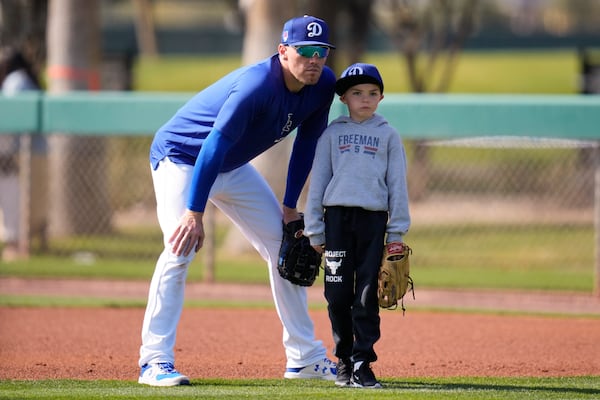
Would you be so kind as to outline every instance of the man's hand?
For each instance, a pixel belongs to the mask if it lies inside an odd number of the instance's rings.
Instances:
[[[172,246],[171,250],[175,255],[179,256],[181,255],[188,256],[193,248],[195,252],[198,252],[203,245],[203,243],[205,236],[202,219],[203,217],[203,212],[198,212],[187,210],[181,218],[178,226],[168,241]]]

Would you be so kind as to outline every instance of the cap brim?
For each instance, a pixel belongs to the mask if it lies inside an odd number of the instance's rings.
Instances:
[[[290,46],[294,46],[313,45],[329,47],[331,49],[335,49],[336,47],[328,43],[315,41],[299,41],[301,42],[289,43]]]

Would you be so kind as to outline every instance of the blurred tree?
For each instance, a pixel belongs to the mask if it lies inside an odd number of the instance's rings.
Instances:
[[[52,182],[50,186],[50,234],[57,235],[100,233],[110,231],[111,213],[107,190],[106,139],[98,137],[85,137],[56,133],[49,138],[49,171]],[[48,90],[53,93],[60,93],[79,90],[100,90],[99,65],[101,57],[100,50],[100,4],[98,0],[87,0],[84,7],[78,0],[50,0],[48,20]]]
[[[402,54],[406,64],[412,92],[447,92],[460,52],[469,36],[475,31],[476,14],[479,0],[429,0],[425,1],[411,0],[385,0],[377,23],[391,39],[397,50]],[[427,59],[421,63],[420,57]]]
[[[241,0],[240,3],[245,19],[245,30],[243,42],[243,48],[242,61],[244,65],[253,63],[273,55],[277,50],[277,46],[280,42],[282,25],[285,21],[295,16],[295,7],[294,2],[283,2],[276,0]]]
[[[307,13],[317,16],[325,20],[330,28],[330,37],[331,43],[335,44],[337,49],[329,54],[327,64],[335,70],[338,76],[346,66],[356,62],[362,61],[367,48],[368,35],[370,30],[374,0],[332,0],[328,1],[314,0],[308,0]],[[342,37],[346,38],[346,43],[341,42]],[[338,35],[341,31],[342,35]]]
[[[135,14],[134,12],[136,36],[140,54],[147,57],[154,57],[158,56],[158,48],[156,38],[153,7],[153,0],[133,0],[135,8]]]
[[[391,39],[396,48],[402,55],[405,61],[412,91],[417,93],[428,92],[447,92],[458,58],[466,40],[474,32],[476,12],[479,0],[384,0],[377,23]],[[411,200],[421,200],[426,194],[429,171],[429,148],[424,141],[416,141],[408,178],[410,189]],[[419,58],[425,58],[424,62]]]
[[[572,0],[560,0],[559,4],[563,6],[571,18],[573,22],[572,26],[574,30],[578,30],[584,33],[596,33],[600,32],[600,1],[596,0],[580,0],[576,1]]]

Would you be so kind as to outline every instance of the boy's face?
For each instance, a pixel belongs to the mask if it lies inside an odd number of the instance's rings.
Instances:
[[[363,83],[351,87],[339,98],[343,103],[347,105],[349,112],[351,118],[356,121],[361,122],[372,117],[376,110],[379,103],[384,97],[378,85],[370,83]]]

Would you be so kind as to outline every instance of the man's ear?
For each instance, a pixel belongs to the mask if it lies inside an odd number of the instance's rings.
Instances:
[[[287,60],[287,52],[289,48],[289,46],[286,46],[282,44],[279,44],[278,47],[278,52],[280,57],[282,57]]]

